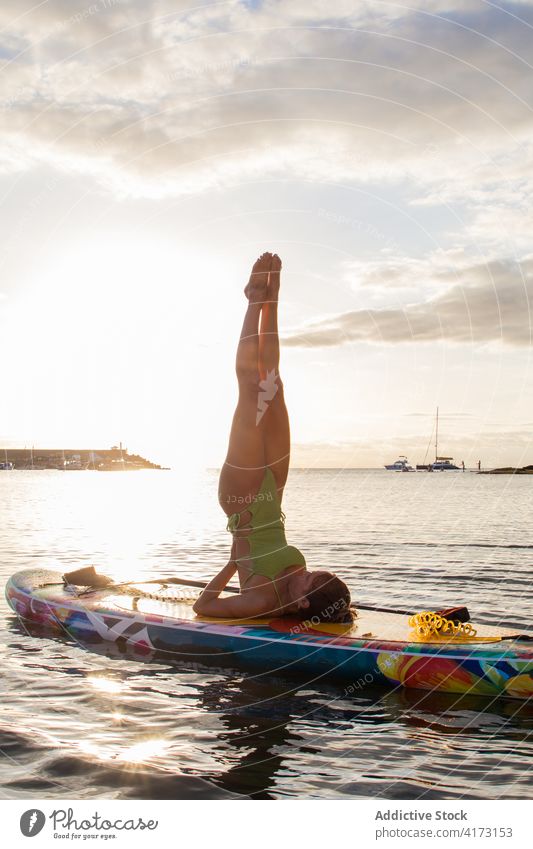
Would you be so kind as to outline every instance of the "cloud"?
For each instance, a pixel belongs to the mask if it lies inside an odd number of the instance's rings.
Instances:
[[[448,411],[447,410],[445,414],[441,414],[441,418],[450,419],[462,418],[467,419],[478,418],[478,416],[475,416],[471,413]],[[403,414],[407,417],[421,418],[428,419],[428,412],[411,412]]]
[[[349,182],[411,180],[408,191],[414,201],[435,203],[463,199],[478,205],[497,197],[503,206],[517,202],[518,186],[525,199],[533,184],[531,69],[528,63],[533,10],[529,4],[500,8],[481,2],[411,2],[409,6],[348,0],[245,3],[132,2],[55,0],[35,7],[7,0],[0,11],[0,24],[8,27],[2,76],[6,110],[0,154],[6,170],[22,157],[30,168],[39,160],[93,175],[110,189],[137,195],[176,195],[269,176]]]
[[[391,462],[401,454],[406,455],[412,463],[426,462],[427,434],[415,433],[404,435],[392,432],[388,437],[375,437],[371,440],[361,438],[350,441],[294,443],[292,452],[294,467],[313,468],[327,468],[374,467]],[[503,427],[496,433],[480,433],[466,430],[447,435],[446,452],[460,462],[463,458],[467,467],[477,468],[477,461],[481,456],[483,468],[487,469],[508,465],[522,466],[529,462],[533,441],[531,431]]]
[[[440,292],[444,286],[457,281],[462,271],[468,271],[471,261],[462,247],[455,246],[450,248],[439,248],[427,257],[412,257],[401,254],[388,254],[387,249],[375,259],[353,259],[345,261],[342,265],[344,279],[355,289],[366,288],[387,290],[432,288]]]
[[[516,346],[531,346],[533,337],[533,256],[519,264],[513,260],[498,260],[462,268],[457,274],[461,280],[432,299],[408,305],[402,309],[359,309],[330,317],[302,328],[285,337],[284,344],[291,346],[336,346],[355,341],[392,344],[408,342],[442,341],[477,344],[495,342]]]

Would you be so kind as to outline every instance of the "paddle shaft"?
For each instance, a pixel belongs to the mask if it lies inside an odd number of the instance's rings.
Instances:
[[[155,579],[148,581],[144,581],[141,583],[171,583],[180,585],[196,587],[206,589],[207,583],[190,579],[172,578],[164,579]],[[404,610],[378,607],[360,604],[356,604],[356,608],[358,609],[410,616],[415,613]],[[240,589],[233,586],[226,586],[224,591],[235,593],[239,593]]]
[[[188,586],[205,589],[208,583],[191,579],[173,578],[160,578],[147,581],[133,581],[117,584],[111,584],[107,588],[118,588],[136,583],[151,584],[175,584],[184,586]],[[410,616],[415,615],[411,612],[403,610],[359,604],[355,607],[357,609]],[[499,638],[503,640],[519,639],[525,641],[533,642],[533,636],[528,634],[514,634]],[[241,592],[239,588],[232,586],[226,586],[225,591],[237,593]]]

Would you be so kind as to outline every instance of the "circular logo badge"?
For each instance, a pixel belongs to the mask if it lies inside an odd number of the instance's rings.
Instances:
[[[44,826],[46,821],[45,813],[38,809],[29,809],[23,813],[20,819],[20,829],[23,835],[27,837],[32,837],[40,833]]]

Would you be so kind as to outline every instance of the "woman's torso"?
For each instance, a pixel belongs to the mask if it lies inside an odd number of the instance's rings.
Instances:
[[[228,519],[228,528],[233,534],[232,557],[237,563],[241,589],[246,590],[264,588],[270,595],[273,591],[279,600],[279,583],[293,571],[305,569],[305,560],[298,550],[287,544],[284,526],[284,519],[275,479],[272,470],[267,466],[261,486],[256,494],[250,496],[250,505],[230,515]]]

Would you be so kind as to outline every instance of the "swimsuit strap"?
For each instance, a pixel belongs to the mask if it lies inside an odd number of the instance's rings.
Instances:
[[[237,512],[229,516],[227,521],[226,530],[234,534],[240,526],[240,521],[241,513]]]
[[[276,580],[272,578],[268,578],[272,582],[275,592],[277,596],[280,607],[280,609],[283,609],[284,605],[281,599],[277,585]],[[251,572],[245,580],[241,588],[242,589],[244,588],[251,578],[259,573]],[[268,577],[262,575],[260,577]]]
[[[240,527],[240,521],[242,514],[248,510],[246,507],[243,511],[234,513],[229,516],[227,521],[226,530],[234,534],[235,534]],[[285,525],[286,517],[285,513],[280,509],[280,521],[282,525]],[[250,524],[245,526],[243,530],[251,529],[253,532],[254,528],[250,520]],[[253,519],[253,513],[252,516]]]

